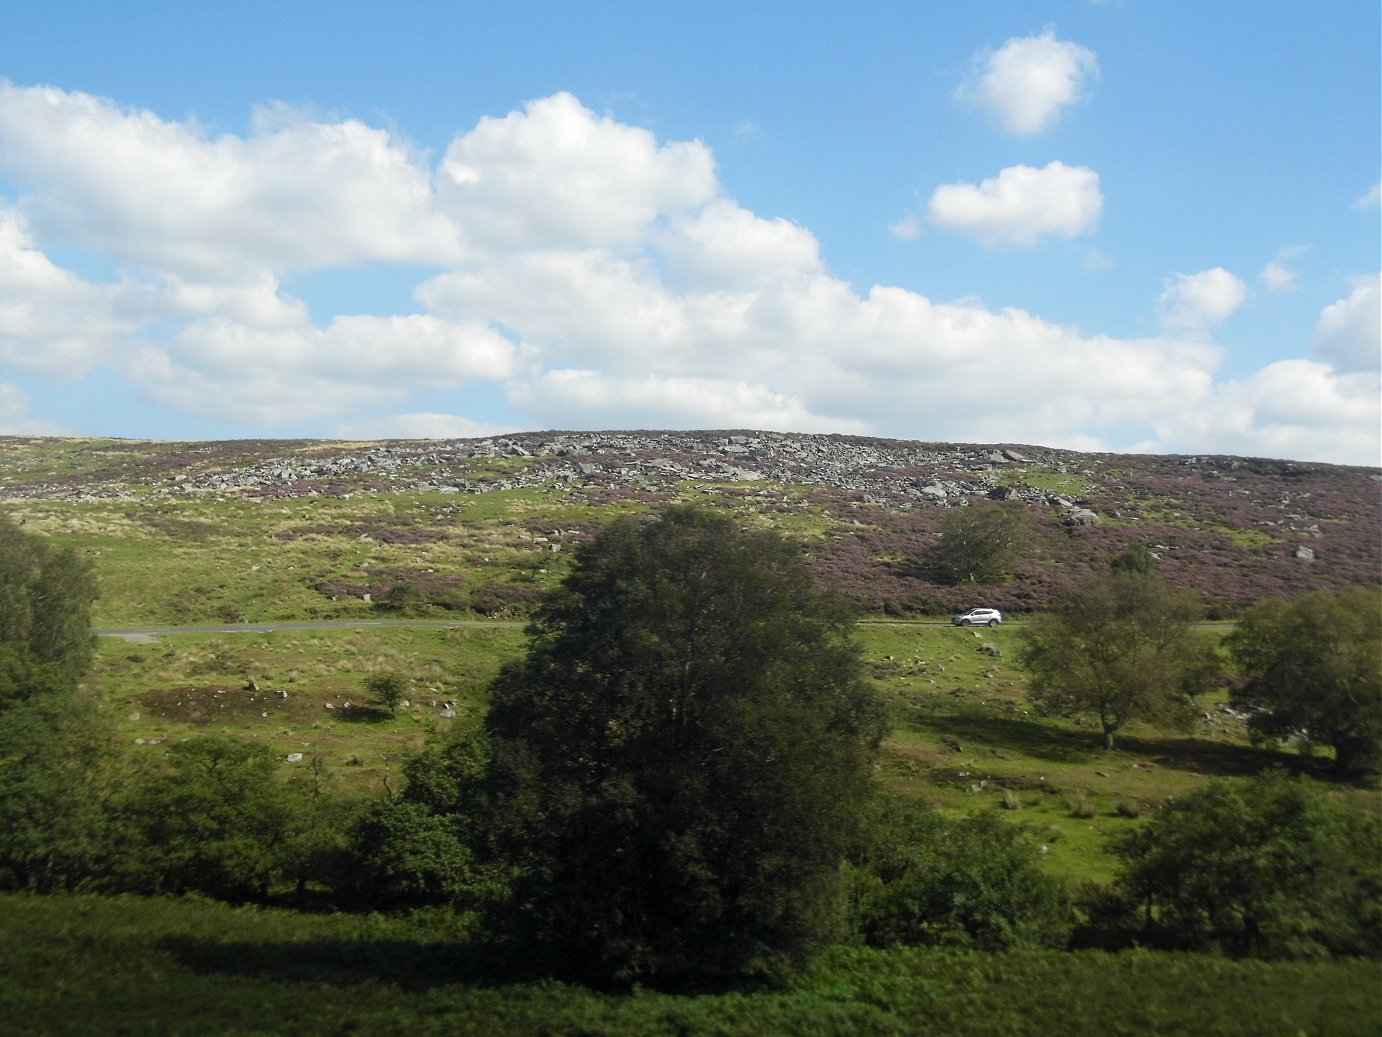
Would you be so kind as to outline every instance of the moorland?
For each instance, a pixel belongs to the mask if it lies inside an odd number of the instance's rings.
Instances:
[[[1224,683],[1181,731],[1131,724],[1107,752],[1087,717],[1038,710],[1017,655],[1024,625],[1136,544],[1148,548],[1164,581],[1204,601],[1203,638],[1217,643],[1244,609],[1263,599],[1378,585],[1382,576],[1382,475],[1375,469],[1246,458],[1086,454],[1018,444],[962,445],[728,431],[694,433],[552,432],[458,441],[168,443],[105,439],[0,438],[0,508],[9,519],[90,561],[100,582],[92,622],[103,635],[79,690],[122,751],[153,760],[193,735],[224,735],[270,746],[285,777],[312,771],[340,794],[365,799],[395,795],[409,760],[452,728],[478,722],[500,665],[521,655],[531,606],[568,573],[572,551],[612,519],[692,502],[799,542],[815,581],[855,606],[868,679],[888,701],[891,723],[876,778],[891,797],[932,804],[949,818],[989,813],[1030,833],[1043,872],[1066,885],[1109,881],[1118,865],[1109,841],[1214,778],[1240,782],[1277,767],[1303,776],[1348,810],[1377,814],[1376,779],[1338,780],[1325,756],[1254,742]],[[1366,1033],[1382,1008],[1375,962],[1267,963],[1192,955],[839,949],[788,989],[704,996],[599,993],[557,984],[504,982],[467,959],[464,927],[444,915],[331,915],[164,899],[5,898],[7,958],[0,1003],[39,1022],[26,1032],[326,1032],[334,1029],[512,1033],[922,1033]],[[1004,578],[990,583],[935,581],[925,562],[952,513],[997,503],[1022,511],[1028,538]],[[950,626],[949,614],[978,604],[1004,610],[1004,625],[977,631]],[[404,699],[387,709],[371,695],[371,676],[402,674]],[[216,1018],[188,1024],[198,1001]]]

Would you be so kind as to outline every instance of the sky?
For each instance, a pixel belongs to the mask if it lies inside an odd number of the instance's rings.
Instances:
[[[981,2],[413,2],[0,2],[0,433],[189,440],[240,438],[455,438],[540,430],[751,429],[1146,453],[1227,454],[1375,466],[1382,462],[1382,236],[1380,218],[1382,16],[1376,1],[988,0]]]

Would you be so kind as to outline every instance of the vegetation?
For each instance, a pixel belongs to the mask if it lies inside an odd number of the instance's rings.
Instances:
[[[515,865],[514,890],[494,918],[527,948],[542,949],[559,972],[603,979],[658,981],[777,974],[802,962],[841,933],[841,863],[869,790],[873,759],[885,729],[881,703],[864,682],[849,614],[813,589],[797,549],[774,534],[741,531],[730,519],[699,510],[674,507],[652,522],[616,521],[578,553],[571,574],[539,605],[526,658],[500,673],[488,717],[488,846],[497,860]]]
[[[1124,864],[1112,889],[1093,896],[1091,930],[1106,943],[1129,942],[1181,950],[1220,950],[1233,955],[1269,958],[1382,955],[1382,827],[1377,816],[1341,810],[1304,782],[1275,771],[1244,785],[1217,781],[1167,805],[1150,824],[1121,838],[1114,849]]]
[[[929,577],[939,583],[951,585],[997,583],[1009,575],[1029,543],[1027,508],[1018,504],[989,504],[950,510],[941,518],[939,539],[926,557],[924,567]]]
[[[1192,628],[1201,613],[1195,594],[1173,591],[1153,573],[1115,570],[1089,581],[1059,603],[1052,612],[1034,618],[1024,633],[1020,658],[1031,674],[1033,700],[1054,712],[1090,713],[1098,718],[1105,750],[1114,748],[1114,735],[1130,721],[1136,719],[1170,727],[1183,727],[1191,717],[1195,696],[1213,688],[1219,667],[1211,645]]]
[[[0,526],[12,634],[0,656],[0,889],[137,893],[141,896],[6,898],[0,906],[0,1014],[38,1032],[708,1032],[1371,1032],[1378,1007],[1378,949],[1377,780],[1361,752],[1329,735],[1334,719],[1289,711],[1366,690],[1369,625],[1280,623],[1297,605],[1254,608],[1228,641],[1239,675],[1227,690],[1211,654],[1225,627],[1189,633],[1174,691],[1119,721],[1116,752],[1098,749],[1099,711],[1045,695],[1024,649],[1097,581],[1140,581],[1163,630],[1194,614],[1172,606],[1198,590],[1212,615],[1228,618],[1263,594],[1365,586],[1375,610],[1379,515],[1362,506],[1368,471],[1223,459],[1134,459],[1047,453],[1007,468],[983,451],[838,439],[825,452],[919,460],[793,484],[771,438],[730,445],[734,478],[686,478],[704,459],[641,452],[642,438],[612,434],[544,453],[533,438],[472,444],[146,444],[0,440],[0,490],[17,522]],[[1030,539],[1001,582],[942,584],[915,567],[951,515],[979,515],[1003,494],[1023,509]],[[92,610],[103,624],[396,617],[366,629],[182,632],[101,639],[90,670]],[[793,683],[836,687],[856,737],[832,757],[834,727],[815,722]],[[919,618],[979,603],[1006,609],[1009,623],[978,633]],[[730,534],[732,578],[696,581],[691,548],[713,543]],[[1050,492],[1076,493],[1106,521],[1067,527]],[[727,608],[679,642],[701,583]],[[715,757],[667,750],[689,735],[740,757],[745,777]],[[535,978],[551,974],[637,985],[620,996]],[[704,726],[664,724],[691,714],[660,689],[690,687]],[[813,584],[872,612],[861,625],[815,596]],[[1333,761],[1282,751],[1278,743],[1333,745]],[[1167,953],[1071,953],[1076,945],[1167,948]],[[1176,669],[1136,652],[1124,676]],[[782,860],[795,831],[818,835],[799,860]],[[799,665],[767,665],[775,648],[811,650]],[[1268,702],[1268,675],[1284,673],[1291,701]],[[881,731],[880,701],[892,726],[875,757],[866,730]],[[696,998],[648,993],[646,983],[700,990]],[[265,905],[325,908],[350,914],[283,913]],[[932,506],[936,485],[969,505]],[[819,774],[809,752],[849,764]],[[661,659],[691,660],[700,685]],[[232,912],[206,896],[259,906]],[[785,802],[777,830],[759,822]],[[526,646],[517,618],[537,620]]]
[[[1375,588],[1359,588],[1347,593],[1314,592],[1289,603],[1276,598],[1261,602],[1246,612],[1226,642],[1244,680],[1233,692],[1234,703],[1253,711],[1248,725],[1255,736],[1266,741],[1298,739],[1305,750],[1319,744],[1333,748],[1336,767],[1344,775],[1382,767],[1382,598]]]
[[[488,1037],[701,1037],[809,1037],[1034,1037],[1078,1033],[1133,1037],[1151,1033],[1200,1037],[1253,1037],[1276,1033],[1372,1037],[1382,1006],[1377,963],[1353,960],[1290,962],[1241,961],[1195,954],[1020,952],[836,949],[785,988],[687,995],[647,991],[605,992],[550,981],[528,982],[496,969],[448,913],[394,917],[238,909],[198,900],[0,896],[0,1016],[25,1033],[67,1037],[122,1034],[130,1037],[337,1034],[377,1037],[409,1033]]]

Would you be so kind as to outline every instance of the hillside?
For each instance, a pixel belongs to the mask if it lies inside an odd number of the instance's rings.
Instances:
[[[671,500],[698,500],[751,515],[803,540],[818,578],[871,612],[943,614],[978,600],[1015,612],[1043,609],[1071,583],[1136,541],[1151,547],[1168,582],[1204,593],[1213,617],[1223,617],[1263,596],[1376,584],[1382,571],[1382,477],[1377,469],[1229,457],[1092,454],[1013,444],[953,445],[846,437],[730,432],[541,432],[474,440],[361,442],[255,441],[172,443],[100,439],[0,438],[0,508],[46,532],[59,535],[90,554],[107,579],[98,617],[103,625],[353,616],[391,593],[419,605],[506,615],[520,609],[563,571],[561,551],[619,512],[648,511]],[[947,509],[998,500],[1021,503],[1030,517],[1031,547],[1011,581],[992,587],[943,587],[927,582],[916,565]]]

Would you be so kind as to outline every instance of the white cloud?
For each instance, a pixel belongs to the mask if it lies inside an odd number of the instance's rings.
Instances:
[[[452,414],[419,412],[397,414],[339,423],[333,426],[330,434],[332,438],[356,440],[398,439],[439,439],[480,438],[509,434],[520,431],[518,427],[474,421]]]
[[[1354,202],[1353,208],[1364,211],[1378,209],[1382,204],[1382,182],[1375,184]]]
[[[1091,50],[1077,44],[1056,39],[1054,31],[1049,29],[1037,36],[1009,38],[1000,49],[985,51],[976,57],[974,74],[955,92],[957,97],[988,112],[1010,133],[1025,136],[1037,134],[1051,127],[1065,108],[1083,99],[1087,83],[1100,75],[1097,58]]]
[[[1311,355],[1327,362],[1341,372],[1375,372],[1382,368],[1382,275],[1359,280],[1349,296],[1326,307],[1321,314],[1310,345]]]
[[[595,371],[551,370],[538,379],[514,388],[509,397],[512,404],[550,416],[554,426],[563,427],[576,420],[586,427],[635,427],[683,429],[738,427],[848,433],[863,433],[869,424],[859,419],[836,419],[812,413],[801,399],[758,385],[716,378],[645,375],[608,376]]]
[[[0,86],[0,175],[21,189],[20,212],[0,209],[0,362],[71,377],[100,364],[153,402],[186,414],[288,433],[313,420],[334,419],[336,435],[453,437],[509,431],[477,414],[450,413],[438,396],[455,387],[486,389],[527,427],[753,427],[1108,449],[1141,440],[1201,451],[1243,445],[1247,452],[1315,450],[1331,426],[1368,418],[1363,343],[1376,334],[1376,280],[1324,311],[1305,367],[1216,386],[1222,351],[1202,336],[1243,302],[1247,287],[1222,269],[1171,279],[1162,300],[1171,335],[1138,340],[1086,334],[1019,309],[992,310],[973,298],[941,303],[901,287],[856,288],[832,275],[809,228],[749,211],[724,193],[709,149],[699,142],[672,142],[591,112],[565,93],[537,101],[458,136],[436,168],[392,135],[351,120],[331,122],[281,108],[262,110],[248,136],[210,136],[193,122],[169,122],[84,95]],[[1090,232],[1103,206],[1095,172],[1054,162],[1041,170],[1017,165],[978,185],[948,184],[931,197],[927,219],[997,246]],[[284,289],[298,270],[363,262],[426,264],[407,314],[318,312]],[[73,240],[119,279],[96,284],[50,259]],[[0,392],[0,428],[41,426],[14,387]],[[1356,452],[1351,424],[1339,448]],[[920,232],[916,220],[893,232]]]
[[[449,388],[473,381],[496,381],[515,373],[519,360],[517,348],[501,335],[484,326],[449,324],[431,316],[372,317],[339,316],[326,328],[264,329],[216,318],[189,324],[166,350],[147,347],[137,352],[127,370],[130,378],[153,397],[175,408],[202,416],[255,422],[278,428],[306,418],[344,413],[358,405],[399,399],[418,388]]]
[[[1158,300],[1158,310],[1163,326],[1192,333],[1202,333],[1224,321],[1236,311],[1248,297],[1248,288],[1244,282],[1223,268],[1217,267],[1190,275],[1177,273],[1165,279],[1163,292]]]
[[[29,371],[70,378],[80,377],[123,336],[135,330],[137,323],[122,313],[136,293],[129,285],[94,286],[59,266],[35,247],[25,220],[17,212],[0,208],[0,360]]]
[[[1056,160],[1041,169],[1019,164],[1002,170],[997,177],[985,179],[980,184],[956,183],[937,187],[930,200],[928,218],[934,224],[974,237],[990,247],[1010,244],[1028,246],[1049,235],[1070,238],[1091,232],[1097,224],[1104,204],[1096,171],[1083,167],[1070,167]]]
[[[0,167],[39,187],[24,200],[31,220],[38,227],[97,250],[114,260],[201,281],[238,277],[262,269],[312,269],[366,260],[434,262],[457,258],[460,251],[454,228],[434,211],[428,168],[411,149],[385,132],[352,119],[323,124],[282,105],[260,110],[250,137],[210,136],[195,122],[168,123],[149,111],[125,110],[102,98],[45,87],[20,88],[0,79]]]
[[[900,220],[889,226],[888,230],[891,235],[902,240],[910,241],[919,238],[923,232],[923,225],[916,215],[909,213]]]
[[[1382,383],[1376,374],[1339,374],[1327,365],[1302,359],[1272,363],[1248,379],[1220,384],[1199,406],[1174,412],[1158,423],[1157,439],[1133,447],[1137,451],[1215,453],[1325,461],[1376,467],[1382,460]]]
[[[651,132],[597,116],[568,93],[537,100],[501,118],[486,118],[450,146],[437,177],[438,200],[471,241],[498,250],[631,245],[642,239],[651,223],[663,214],[683,212],[710,201],[718,190],[711,150],[699,142],[674,142],[660,146]]]

